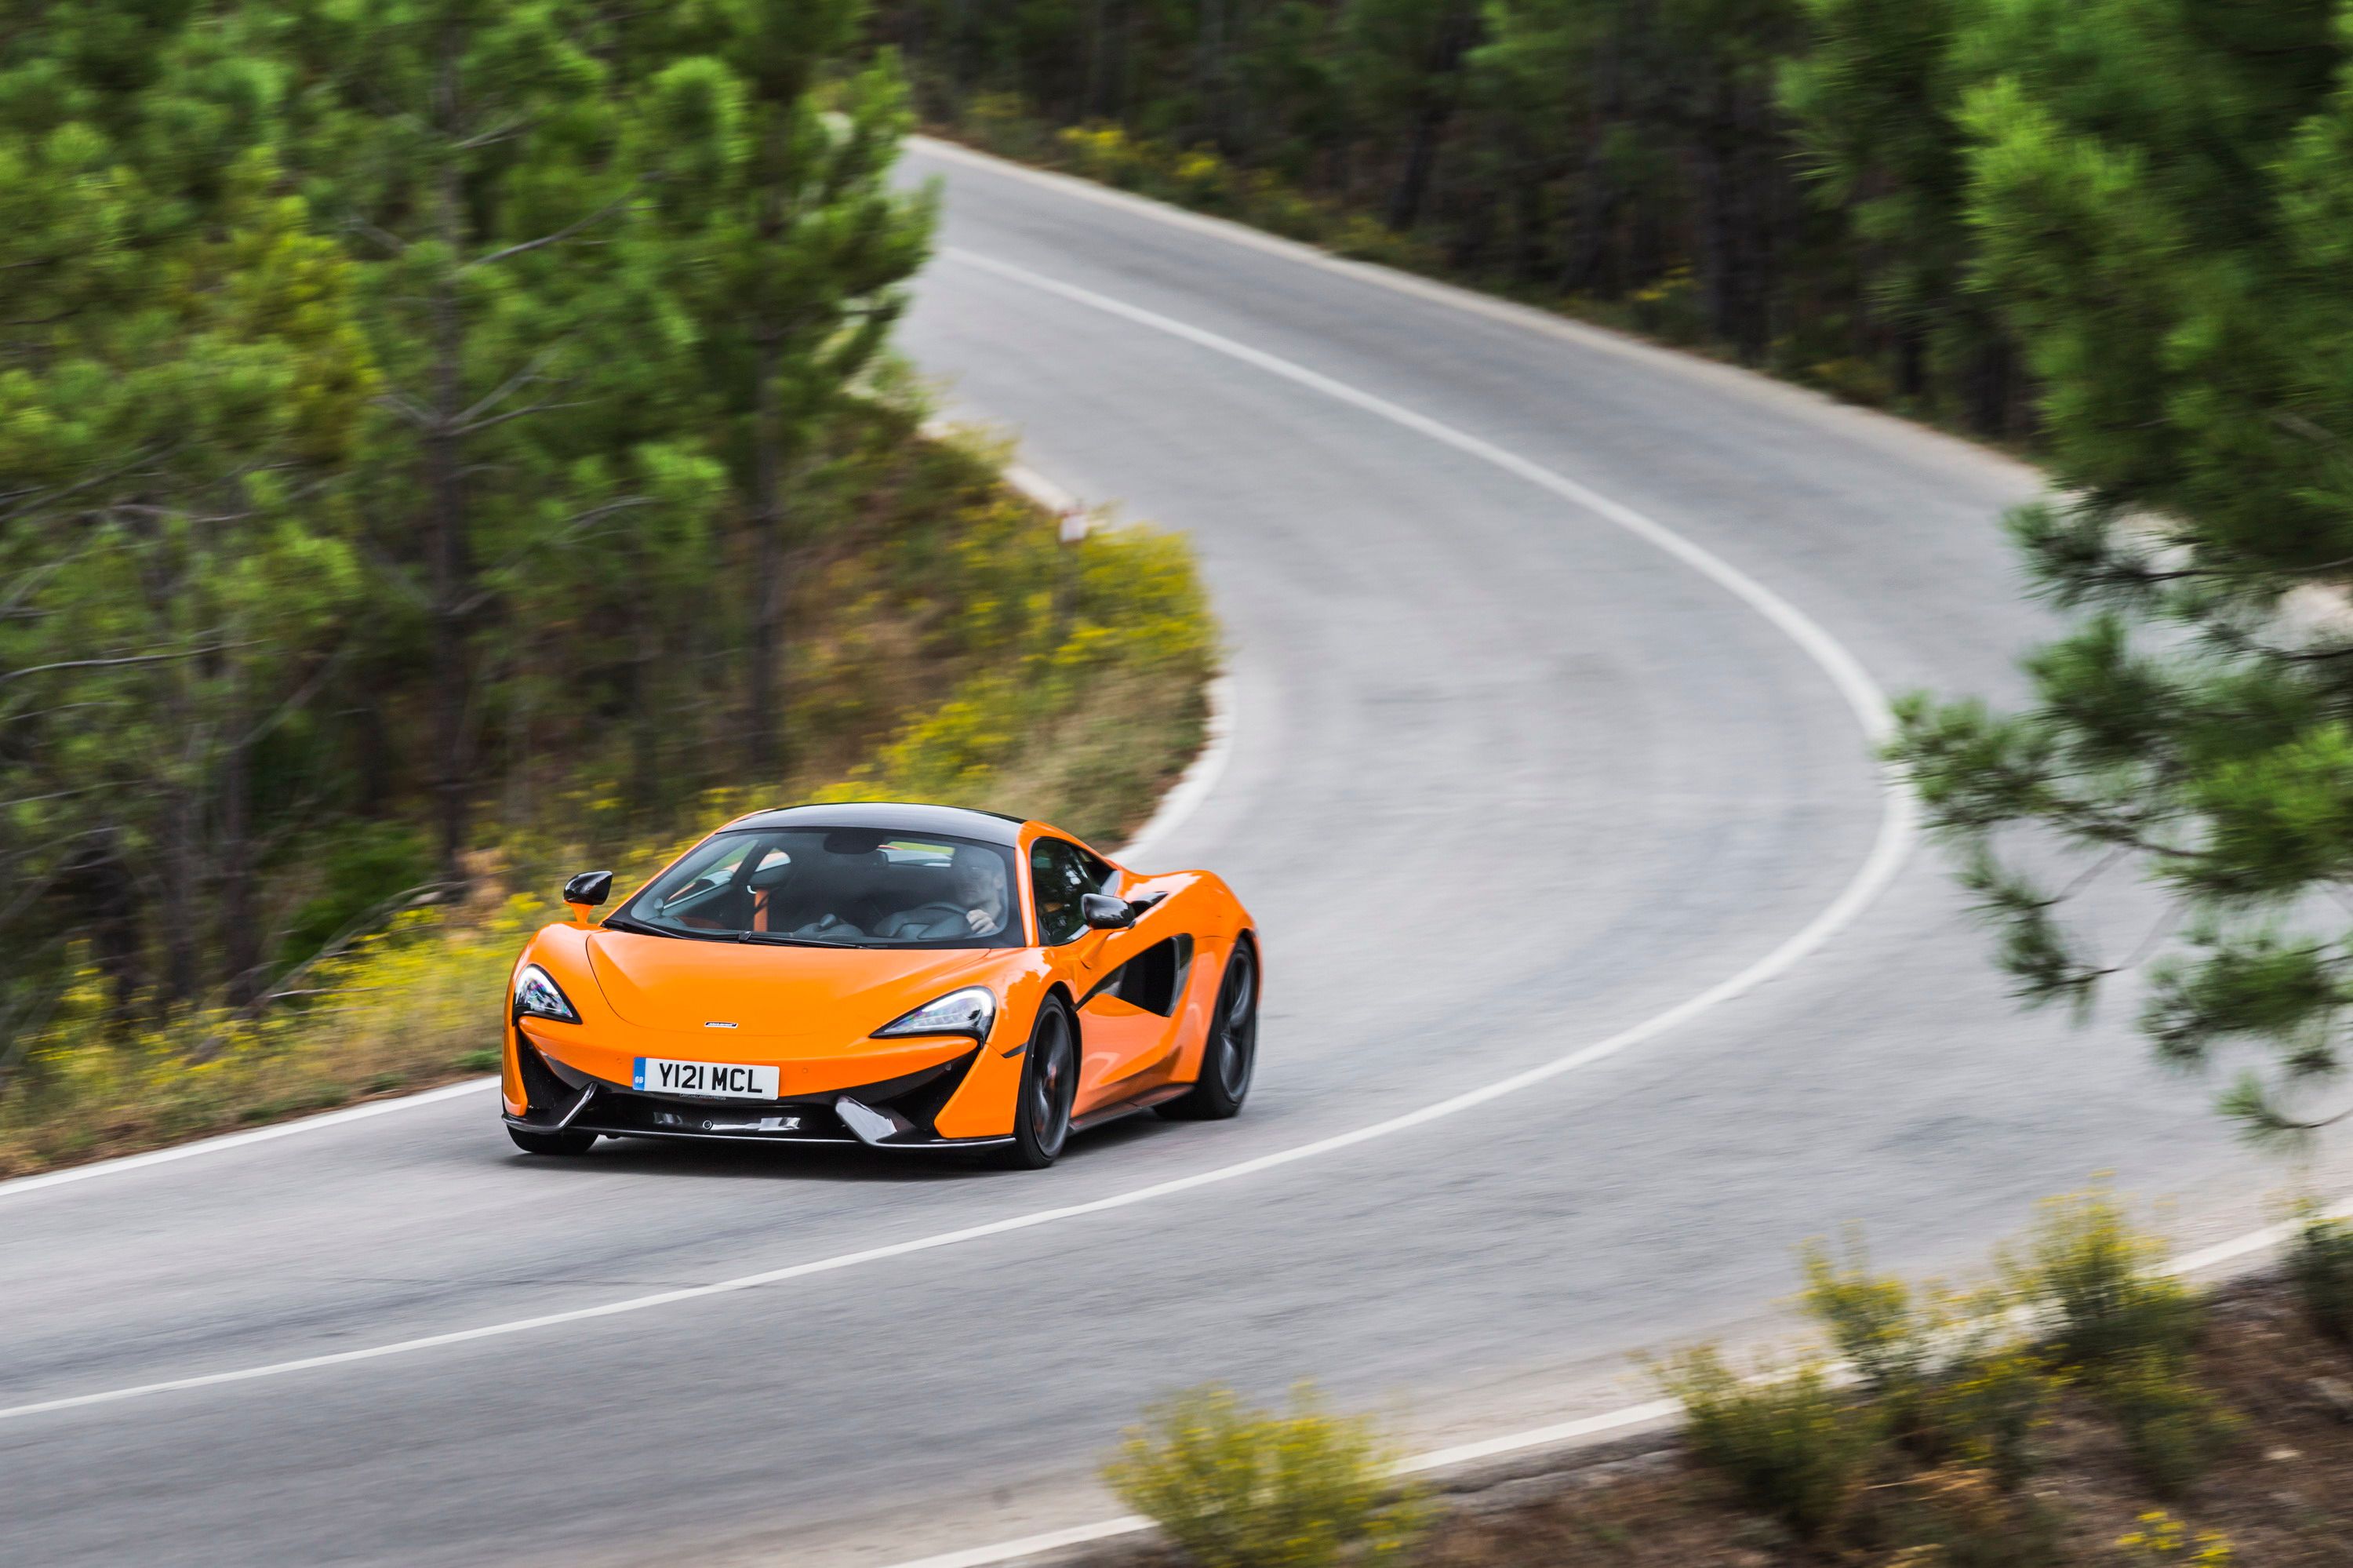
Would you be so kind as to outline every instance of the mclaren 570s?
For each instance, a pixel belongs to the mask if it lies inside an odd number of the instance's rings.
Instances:
[[[571,916],[534,934],[512,974],[503,1052],[503,1119],[515,1144],[531,1155],[578,1156],[602,1137],[852,1143],[890,1150],[978,1150],[1018,1168],[1050,1165],[1073,1132],[1148,1107],[1167,1118],[1227,1118],[1241,1108],[1254,1069],[1261,956],[1249,913],[1217,875],[1198,870],[1151,875],[1126,869],[1046,823],[941,806],[871,803],[800,806],[744,815],[702,840],[599,919],[613,875],[586,872],[565,885]]]

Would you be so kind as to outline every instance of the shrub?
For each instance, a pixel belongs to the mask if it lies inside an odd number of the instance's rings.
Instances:
[[[2119,1425],[2132,1463],[2145,1482],[2160,1497],[2175,1498],[2203,1474],[2236,1438],[2241,1423],[2191,1380],[2179,1361],[2158,1351],[2146,1351],[2103,1373],[2099,1395]]]
[[[2305,1217],[2290,1258],[2290,1271],[2306,1312],[2316,1330],[2343,1342],[2353,1343],[2353,1224],[2312,1213]]]
[[[2100,1192],[2048,1201],[2022,1255],[2005,1259],[2019,1298],[2037,1310],[2055,1361],[2063,1369],[2096,1372],[2154,1355],[2177,1360],[2187,1353],[2199,1330],[2202,1308],[2181,1283],[2155,1271],[2166,1253],[2163,1243],[2133,1230],[2123,1210],[2108,1194]]]
[[[2060,1383],[2042,1358],[2023,1346],[2006,1345],[1973,1353],[1946,1368],[1925,1396],[1925,1423],[1938,1450],[1985,1474],[1999,1489],[2014,1489],[2034,1468],[2033,1435],[2045,1425]]]
[[[1891,1436],[1933,1462],[1957,1461],[2005,1490],[2016,1487],[2031,1471],[2031,1435],[2043,1425],[2058,1383],[2042,1357],[2013,1340],[2007,1297],[1999,1292],[1966,1295],[1915,1288],[1895,1277],[1873,1273],[1860,1234],[1851,1231],[1838,1258],[1818,1244],[1800,1250],[1808,1286],[1802,1300],[1880,1408],[1883,1427]]]
[[[1200,1568],[1313,1568],[1399,1551],[1419,1533],[1428,1513],[1419,1494],[1388,1478],[1394,1457],[1367,1420],[1328,1415],[1303,1384],[1287,1414],[1243,1407],[1230,1390],[1210,1387],[1188,1392],[1152,1409],[1103,1470],[1107,1483],[1127,1505],[1155,1522]]]
[[[1748,1504],[1775,1516],[1802,1536],[1819,1537],[1844,1517],[1881,1436],[1879,1413],[1841,1398],[1820,1362],[1803,1363],[1794,1373],[1745,1380],[1734,1373],[1712,1348],[1688,1351],[1661,1370],[1660,1383],[1686,1410],[1688,1440],[1694,1457],[1725,1476]]]
[[[1902,1400],[1914,1395],[1926,1375],[1931,1356],[1929,1340],[1910,1286],[1895,1277],[1873,1274],[1860,1234],[1850,1229],[1840,1258],[1817,1243],[1800,1248],[1800,1261],[1808,1285],[1801,1299],[1809,1313],[1824,1325],[1836,1349],[1875,1398]]]

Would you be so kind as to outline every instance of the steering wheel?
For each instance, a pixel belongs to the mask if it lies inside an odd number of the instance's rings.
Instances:
[[[877,924],[874,934],[880,938],[930,939],[973,934],[965,907],[947,902],[932,902],[887,916]]]

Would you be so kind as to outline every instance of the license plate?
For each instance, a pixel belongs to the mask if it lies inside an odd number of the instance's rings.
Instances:
[[[779,1067],[773,1065],[750,1065],[639,1057],[635,1059],[633,1086],[642,1092],[715,1097],[772,1099],[778,1097]]]

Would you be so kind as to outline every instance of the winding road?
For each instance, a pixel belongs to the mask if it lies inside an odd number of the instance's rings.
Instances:
[[[2207,1107],[2212,1086],[2161,1077],[2126,1027],[2015,1013],[1947,878],[1877,775],[1867,735],[1883,689],[2016,691],[2015,655],[2046,629],[2021,600],[1994,514],[2034,488],[2031,472],[1978,450],[1720,366],[928,145],[909,164],[945,182],[945,230],[902,342],[962,414],[1018,431],[1032,467],[1196,540],[1230,642],[1234,735],[1219,782],[1144,858],[1219,868],[1261,916],[1269,969],[1261,1077],[1247,1114],[1222,1125],[1134,1121],[1079,1142],[1055,1171],[1018,1176],[851,1155],[606,1146],[578,1163],[516,1157],[479,1087],[180,1160],[0,1190],[0,1558],[10,1563],[896,1563],[1115,1513],[1092,1478],[1096,1459],[1151,1397],[1214,1378],[1269,1397],[1303,1377],[1427,1448],[1648,1398],[1628,1352],[1691,1336],[1774,1332],[1794,1242],[1859,1219],[1890,1266],[1962,1267],[2048,1195],[2109,1171],[2193,1243],[2251,1227],[2287,1174],[2236,1150]]]

